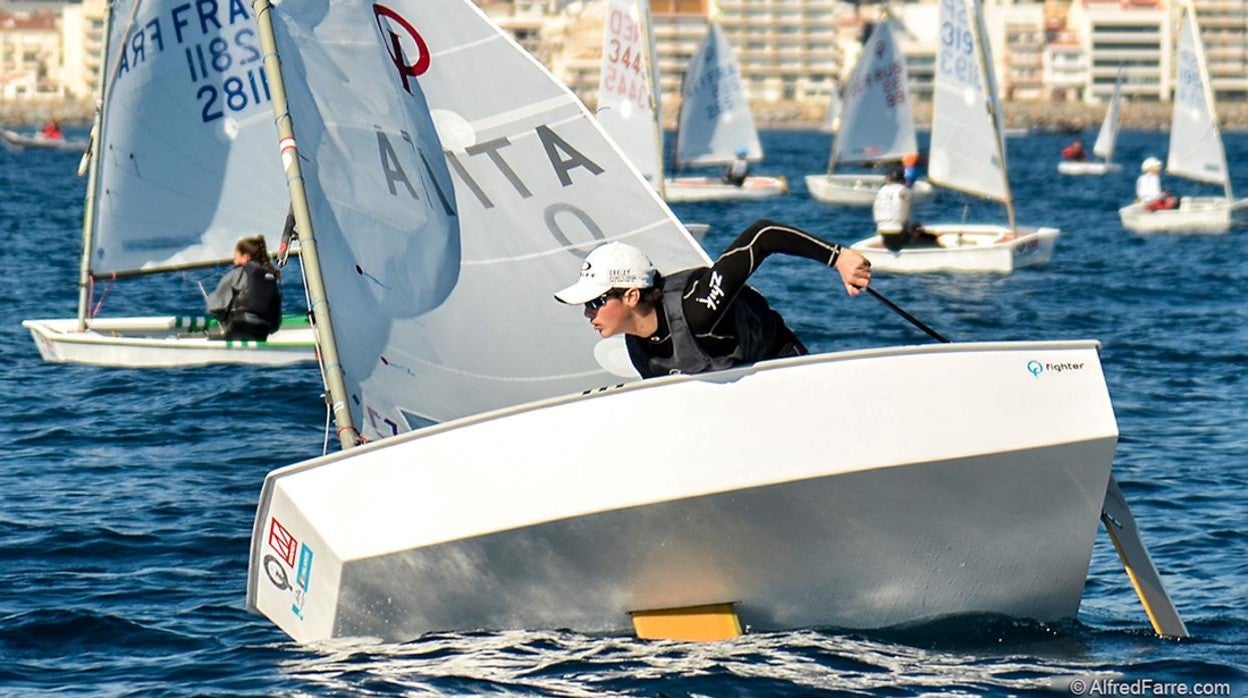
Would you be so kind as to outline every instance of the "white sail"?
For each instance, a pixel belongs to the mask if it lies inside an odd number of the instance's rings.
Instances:
[[[193,5],[172,1],[117,0],[114,6],[101,130],[95,149],[100,162],[95,201],[94,241],[89,259],[93,275],[177,267],[229,260],[239,236],[265,234],[272,244],[280,232],[288,204],[286,181],[274,152],[276,132],[257,31],[248,4],[239,2]]]
[[[1107,111],[1093,148],[1093,153],[1102,158],[1108,163],[1112,161],[1117,137],[1119,113],[1124,73],[1124,68],[1120,67],[1118,73],[1114,92],[1108,106]]]
[[[841,86],[834,82],[832,86],[829,104],[824,122],[820,125],[820,130],[826,132],[835,132],[840,129],[842,110],[843,112],[843,102],[841,94]]]
[[[644,249],[662,272],[709,262],[705,255],[578,100],[476,7],[460,1],[392,0],[385,5],[333,0],[327,4],[285,3],[275,8],[275,27],[315,232],[352,414],[364,436],[375,438],[448,419],[617,382],[593,358],[598,339],[580,309],[556,303],[552,293],[573,280],[585,253],[606,240],[622,240]]]
[[[657,70],[650,58],[651,24],[643,14],[649,12],[649,5],[638,0],[608,0],[605,9],[602,59],[596,116],[603,128],[616,142],[642,174],[656,188],[661,185],[662,173],[660,133],[658,127],[659,100]]]
[[[1227,165],[1214,109],[1210,82],[1204,58],[1204,50],[1197,25],[1190,5],[1184,4],[1184,15],[1178,42],[1176,83],[1167,167],[1169,173],[1206,183],[1223,185],[1227,183]]]
[[[677,167],[722,164],[732,161],[739,149],[746,148],[748,160],[761,161],[763,153],[744,92],[739,68],[731,47],[716,23],[708,25],[708,34],[691,60],[684,79],[680,117],[676,141],[676,161]]]
[[[1001,113],[997,98],[990,48],[987,44],[979,0],[940,0],[941,29],[935,65],[934,98],[928,176],[935,183],[993,200],[1007,201],[1009,197],[1004,150],[998,126]]]
[[[897,46],[889,20],[876,26],[864,48],[846,86],[840,128],[831,155],[830,166],[840,163],[898,159],[908,153],[917,152],[917,143],[911,110],[904,57]]]

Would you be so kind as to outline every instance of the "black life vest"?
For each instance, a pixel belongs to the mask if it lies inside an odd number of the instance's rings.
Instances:
[[[248,261],[242,268],[235,294],[229,310],[229,323],[265,328],[270,332],[275,332],[281,325],[281,296],[280,289],[276,276],[258,263]]]
[[[781,355],[773,351],[781,339],[791,339],[792,355],[805,354],[806,350],[787,327],[780,315],[771,308],[763,295],[749,286],[744,286],[731,303],[729,317],[723,321],[732,323],[732,332],[737,341],[731,353],[713,356],[697,343],[688,326],[684,312],[683,297],[693,276],[706,270],[696,268],[675,273],[664,279],[661,304],[666,317],[671,336],[673,351],[670,357],[653,357],[645,351],[646,340],[628,334],[625,339],[632,362],[643,378],[675,374],[694,374],[725,369],[736,365],[752,363]]]

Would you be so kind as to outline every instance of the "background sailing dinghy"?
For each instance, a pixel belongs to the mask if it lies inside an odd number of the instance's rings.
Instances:
[[[818,131],[826,133],[835,133],[840,130],[841,118],[843,107],[842,90],[842,86],[834,80],[831,90],[829,105],[824,120],[820,125]]]
[[[1223,186],[1224,197],[1204,196],[1182,196],[1177,209],[1149,211],[1138,201],[1118,210],[1124,228],[1139,233],[1165,232],[1219,234],[1229,229],[1236,214],[1248,206],[1248,199],[1235,200],[1230,179],[1202,41],[1191,2],[1185,2],[1177,49],[1175,94],[1166,173],[1203,183]]]
[[[605,5],[603,48],[596,116],[603,128],[643,176],[661,195],[665,197],[665,177],[663,171],[662,138],[658,66],[654,59],[654,45],[649,3],[641,0],[609,0]],[[701,240],[709,230],[709,224],[689,223],[685,225],[695,239]]]
[[[1016,223],[1001,127],[1002,119],[980,0],[948,0],[940,3],[941,39],[937,51],[928,177],[938,185],[1005,204],[1009,225],[957,223],[923,225],[928,232],[938,236],[939,245],[909,246],[895,252],[886,249],[879,234],[855,243],[851,246],[867,256],[875,270],[894,272],[932,272],[939,271],[1011,273],[1015,268],[1048,263],[1060,231],[1054,227],[1019,228]]]
[[[673,154],[674,170],[678,172],[687,167],[725,166],[734,160],[739,149],[745,148],[748,161],[760,162],[764,156],[741,81],[739,67],[732,49],[716,23],[710,22],[706,36],[690,62],[684,78],[678,124],[674,139]],[[769,198],[787,193],[787,179],[782,176],[749,175],[740,187],[726,182],[719,177],[675,176],[665,182],[665,199],[670,202],[682,202]]]
[[[1076,614],[1105,497],[1118,494],[1110,472],[1118,432],[1095,341],[1029,342],[900,347],[791,358],[716,373],[617,383],[594,359],[599,343],[581,313],[550,298],[587,251],[604,240],[627,240],[646,250],[664,272],[709,260],[574,96],[470,2],[397,0],[383,7],[342,1],[320,6],[259,1],[261,30],[277,27],[275,48],[266,47],[281,134],[296,132],[305,156],[286,159],[325,370],[345,451],[270,472],[261,491],[251,544],[247,603],[301,643],[348,635],[406,639],[432,630],[541,628],[615,632],[632,626],[645,637],[729,637],[746,625],[759,630],[817,626],[878,627],[963,613],[1000,613],[1048,620]],[[1114,518],[1131,532],[1128,509],[1114,496]],[[1136,567],[1147,584],[1155,578],[1143,552]],[[896,439],[895,424],[906,424],[912,438]],[[374,442],[354,448],[356,431]]]
[[[38,132],[28,135],[8,129],[0,129],[0,140],[8,147],[15,150],[34,149],[46,149],[73,152],[83,152],[87,146],[87,140],[58,138],[49,138]]]
[[[1112,161],[1117,138],[1119,114],[1124,74],[1124,68],[1120,65],[1113,95],[1110,101],[1093,149],[1093,154],[1102,158],[1104,162],[1082,161],[1060,161],[1057,168],[1059,173],[1069,175],[1103,175],[1109,172],[1120,172],[1123,166]]]
[[[176,1],[119,0],[113,4],[102,87],[105,97],[93,131],[84,219],[78,318],[23,321],[45,361],[129,367],[163,367],[217,363],[282,364],[315,360],[312,330],[304,316],[286,316],[281,329],[264,342],[223,340],[215,320],[181,317],[94,317],[92,298],[95,280],[178,271],[230,262],[238,238],[264,233],[272,250],[289,203],[282,173],[272,151],[274,135],[267,78],[260,62],[259,42],[253,21],[221,3],[216,17],[196,26],[209,30],[181,32],[183,48],[149,52],[137,63],[127,49],[153,27],[168,26]],[[187,59],[219,49],[210,62]],[[198,288],[185,301],[203,307]]]
[[[918,152],[904,60],[894,38],[891,18],[877,24],[861,53],[845,89],[846,97],[840,115],[840,127],[834,139],[829,158],[827,173],[807,175],[804,180],[811,196],[821,202],[844,205],[871,206],[884,180],[884,175],[875,173],[833,173],[837,165],[899,161],[907,154]],[[912,185],[913,201],[930,198],[933,187],[921,178]]]

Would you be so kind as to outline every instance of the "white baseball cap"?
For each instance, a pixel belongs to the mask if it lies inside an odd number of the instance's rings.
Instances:
[[[1152,169],[1156,169],[1160,170],[1162,163],[1157,157],[1147,157],[1142,163],[1141,167],[1142,171],[1148,171]]]
[[[554,294],[556,299],[567,304],[583,304],[600,296],[614,288],[648,288],[654,285],[655,268],[646,255],[633,246],[618,242],[612,242],[597,247],[587,255],[582,265],[578,281]]]

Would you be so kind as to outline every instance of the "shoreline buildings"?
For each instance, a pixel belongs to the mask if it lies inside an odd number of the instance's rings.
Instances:
[[[830,0],[651,0],[663,100],[678,100],[683,73],[710,20],[718,22],[737,53],[747,94],[753,101],[824,105],[853,65],[865,36],[886,11],[896,23],[914,97],[921,102],[930,99],[938,30],[937,0],[869,4]],[[1125,67],[1125,94],[1134,102],[1168,102],[1173,89],[1173,55],[1180,6],[1178,0],[986,0],[986,21],[1004,101],[1101,104],[1109,99],[1120,64]],[[105,1],[0,0],[0,103],[90,99],[95,92],[102,63],[105,16]],[[603,4],[595,0],[478,0],[478,4],[559,77],[590,103],[596,102]],[[1248,101],[1248,0],[1194,0],[1218,102]]]

